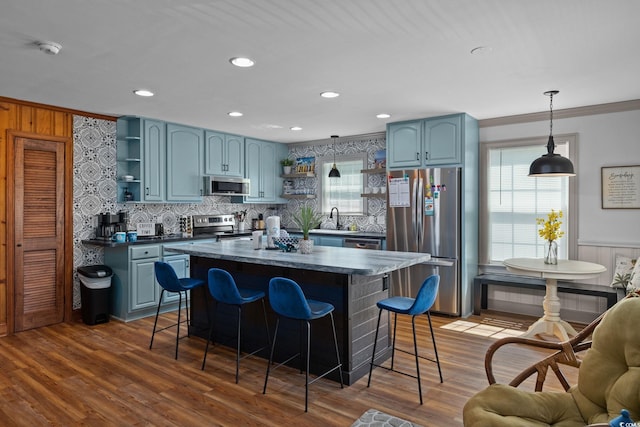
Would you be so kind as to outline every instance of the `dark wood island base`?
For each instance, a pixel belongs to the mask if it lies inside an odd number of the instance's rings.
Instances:
[[[191,255],[191,277],[207,279],[208,270],[214,267],[224,269],[232,275],[239,287],[264,291],[267,295],[267,312],[270,334],[273,338],[276,317],[268,303],[268,286],[270,278],[278,276],[292,279],[300,285],[307,298],[332,303],[335,308],[334,315],[345,384],[350,385],[368,373],[378,313],[377,302],[388,297],[389,277],[385,274],[367,276],[336,273],[207,258]],[[206,339],[209,328],[209,318],[215,321],[216,344],[235,346],[237,311],[232,307],[214,304],[207,286],[191,291],[191,333]],[[335,365],[335,353],[333,349],[329,317],[312,323],[310,373],[318,374]],[[258,354],[268,360],[269,352],[262,310],[259,304],[253,304],[243,309],[242,330],[242,350],[249,352],[264,346]],[[305,339],[297,321],[282,322],[274,360],[282,361],[301,350],[300,342]],[[389,317],[384,314],[378,339],[378,362],[390,358]],[[295,359],[291,362],[297,368],[302,366],[301,359]],[[327,377],[339,382],[338,372]]]

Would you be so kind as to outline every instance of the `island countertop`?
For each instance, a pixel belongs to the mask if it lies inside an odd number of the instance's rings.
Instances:
[[[251,241],[237,240],[209,243],[177,244],[164,247],[167,250],[199,257],[274,266],[352,275],[361,275],[368,276],[382,274],[431,260],[430,254],[425,253],[367,250],[352,248],[321,246],[315,246],[312,254],[303,254],[296,252],[284,252],[280,250],[253,249]]]

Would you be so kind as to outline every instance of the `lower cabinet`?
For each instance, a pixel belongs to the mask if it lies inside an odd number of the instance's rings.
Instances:
[[[162,289],[155,279],[154,262],[163,260],[173,266],[179,278],[189,276],[189,255],[163,252],[163,244],[150,244],[148,245],[136,245],[109,247],[105,248],[104,263],[113,269],[114,275],[112,281],[112,316],[124,321],[129,321],[155,315]],[[164,312],[175,311],[178,307],[178,294],[165,292],[160,311]]]
[[[341,237],[331,236],[320,235],[316,237],[316,245],[322,246],[343,247],[344,243],[344,238]]]

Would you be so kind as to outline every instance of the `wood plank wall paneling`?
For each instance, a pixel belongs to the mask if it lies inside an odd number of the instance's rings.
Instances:
[[[578,259],[589,262],[600,264],[606,267],[607,271],[595,278],[583,281],[586,283],[591,283],[609,286],[613,278],[615,270],[615,261],[616,255],[621,255],[630,257],[636,259],[640,257],[640,247],[635,248],[627,247],[619,247],[614,244],[598,243],[594,243],[588,244],[584,243],[578,245]]]
[[[73,117],[74,111],[50,106],[0,97],[0,156],[3,160],[0,163],[0,206],[6,207],[7,195],[7,163],[13,160],[7,158],[8,130],[47,136],[67,137],[73,138]],[[7,251],[7,216],[6,209],[0,209],[0,335],[6,335],[9,331],[9,317],[13,310],[7,305],[13,303],[7,293],[8,289],[7,272],[8,268]],[[66,276],[69,288],[72,289],[72,280],[73,266],[72,259],[69,259]],[[69,241],[71,240],[72,233],[71,206],[69,206],[67,214],[70,218],[67,222]],[[67,171],[72,172],[72,155],[65,161]],[[69,302],[67,311],[71,312],[71,302]],[[71,155],[73,150],[71,145],[68,151]],[[67,182],[73,182],[70,177]],[[89,116],[92,114],[83,114]]]

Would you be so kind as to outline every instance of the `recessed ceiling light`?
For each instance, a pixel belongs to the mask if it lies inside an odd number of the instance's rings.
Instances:
[[[319,95],[325,98],[334,98],[339,96],[341,95],[337,92],[333,91],[324,91]]]
[[[470,52],[473,55],[483,55],[491,53],[493,49],[491,47],[485,46],[480,46],[472,49]]]
[[[236,111],[231,111],[233,112],[229,112],[228,115],[232,117],[239,117],[243,116],[243,113]]]
[[[232,64],[238,67],[251,67],[256,64],[255,63],[252,59],[244,57],[234,57],[229,60]]]
[[[290,127],[290,130],[294,131],[298,131],[302,130],[302,127],[297,126],[294,126]]]
[[[62,48],[61,44],[51,41],[44,41],[36,43],[41,51],[51,55],[55,55],[59,53],[60,49]]]
[[[390,114],[386,113],[379,113],[381,114],[377,114],[376,117],[381,119],[390,118],[391,116]]]
[[[139,90],[134,90],[133,93],[139,96],[145,97],[149,97],[154,96],[154,93],[148,90],[144,89],[137,89]]]

